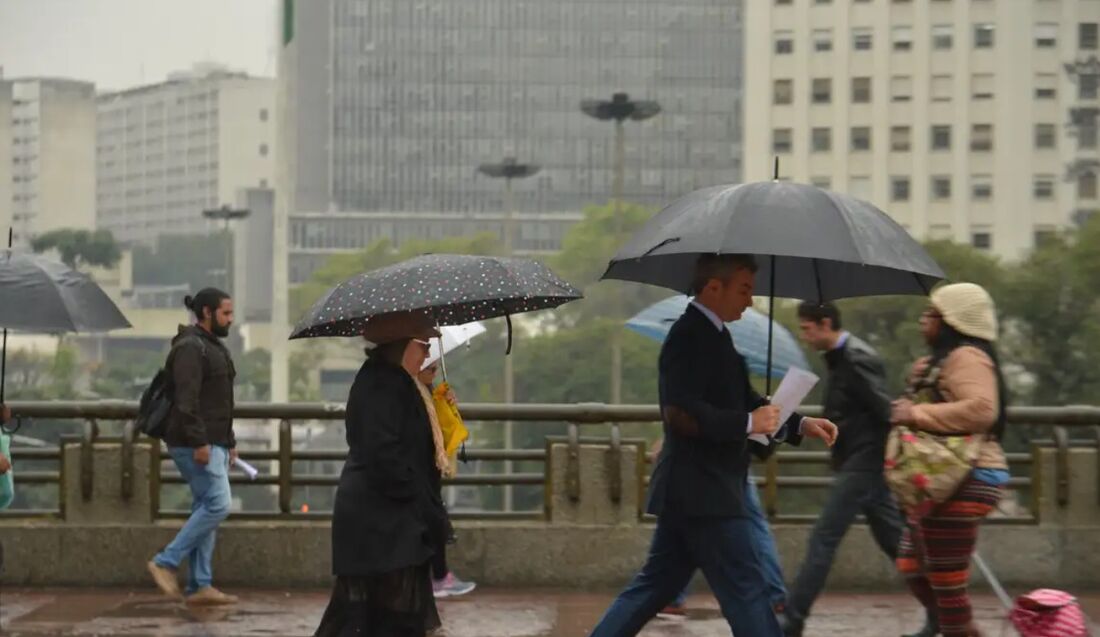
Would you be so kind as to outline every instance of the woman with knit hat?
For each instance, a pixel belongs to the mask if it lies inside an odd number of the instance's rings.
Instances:
[[[899,549],[897,565],[915,595],[927,611],[926,626],[909,637],[980,635],[973,623],[967,589],[970,558],[975,546],[979,522],[994,509],[1010,476],[1000,441],[1006,424],[1006,386],[995,348],[998,328],[994,302],[986,290],[970,282],[943,286],[932,292],[930,304],[920,318],[920,329],[932,353],[914,364],[906,397],[893,403],[892,424],[941,435],[982,435],[973,470],[950,498],[918,518],[911,517]]]
[[[377,316],[367,322],[363,337],[374,345],[352,385],[347,403],[346,434],[349,450],[336,493],[332,527],[333,571],[337,582],[316,636],[420,637],[441,624],[433,596],[430,562],[436,547],[445,543],[448,525],[438,488],[439,474],[449,468],[432,397],[416,377],[429,351],[430,339],[440,335],[429,318],[424,314],[404,312]]]

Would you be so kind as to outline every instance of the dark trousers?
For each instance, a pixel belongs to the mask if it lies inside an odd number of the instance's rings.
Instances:
[[[808,545],[807,553],[789,595],[787,611],[794,619],[805,620],[816,598],[823,589],[837,550],[843,538],[859,513],[863,513],[869,524],[874,538],[884,554],[892,560],[896,559],[899,543],[905,526],[893,496],[881,472],[841,472],[836,474],[825,505],[813,529]]]
[[[431,568],[433,580],[442,580],[449,572],[446,559],[446,543],[441,543],[436,549],[431,561]]]
[[[753,540],[752,522],[747,518],[683,518],[663,516],[658,519],[647,560],[641,571],[613,603],[589,637],[629,637],[635,635],[686,586],[697,568],[702,570],[734,635],[738,637],[780,637],[782,633],[771,606],[761,556]]]

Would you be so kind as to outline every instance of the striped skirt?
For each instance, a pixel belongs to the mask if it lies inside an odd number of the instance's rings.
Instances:
[[[995,508],[1003,493],[1002,487],[968,478],[954,495],[927,515],[916,520],[910,519],[900,544],[896,564],[913,593],[924,606],[937,615],[941,632],[945,637],[959,635],[978,635],[972,624],[971,605],[967,594],[970,560],[975,547],[979,522]]]

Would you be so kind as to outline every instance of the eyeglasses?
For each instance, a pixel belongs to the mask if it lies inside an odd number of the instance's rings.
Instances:
[[[413,338],[412,341],[422,346],[426,353],[430,351],[430,343],[431,342]]]
[[[933,308],[927,308],[923,311],[922,315],[927,318],[934,319],[942,319],[942,315],[937,309]]]

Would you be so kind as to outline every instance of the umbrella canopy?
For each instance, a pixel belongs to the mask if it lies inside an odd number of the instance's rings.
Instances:
[[[727,323],[731,338],[738,352],[745,358],[751,372],[764,377],[767,373],[769,320],[766,315],[752,308],[748,308],[740,320]],[[626,328],[659,342],[664,342],[672,325],[685,311],[691,300],[685,296],[673,296],[649,306],[627,321]],[[809,365],[795,337],[783,326],[774,324],[774,349],[771,373],[773,377],[782,377],[791,366],[809,370]]]
[[[468,324],[453,326],[440,327],[441,337],[432,340],[429,354],[424,363],[422,369],[427,367],[460,346],[466,345],[475,337],[486,332],[486,328],[479,322],[473,322]]]
[[[920,244],[886,214],[868,202],[808,185],[777,181],[708,187],[679,198],[651,219],[615,256],[603,277],[658,285],[685,293],[689,291],[696,259],[702,253],[742,253],[760,256],[756,290],[760,294],[820,301],[850,297],[895,294],[926,294],[945,274]]]
[[[542,263],[527,259],[469,255],[438,254],[416,257],[397,264],[355,276],[335,286],[312,307],[294,329],[290,339],[331,336],[351,337],[361,333],[367,320],[374,316],[403,311],[420,311],[430,315],[439,326],[463,324],[479,320],[551,308],[582,297],[579,290],[558,277]]]
[[[61,263],[39,255],[4,249],[0,253],[0,328],[37,333],[102,332],[130,327],[130,323],[99,286],[87,276]]]

